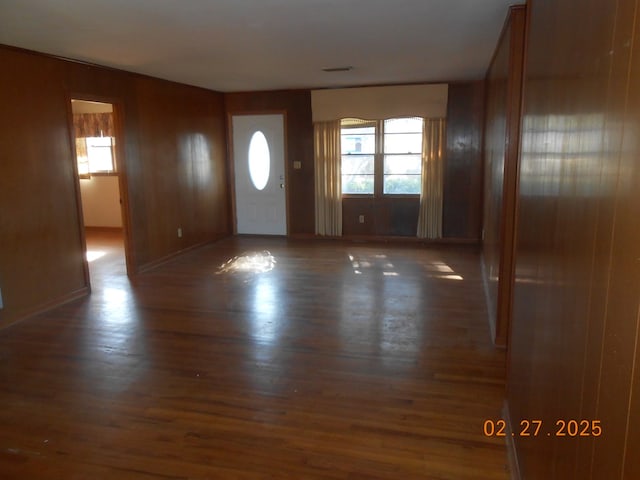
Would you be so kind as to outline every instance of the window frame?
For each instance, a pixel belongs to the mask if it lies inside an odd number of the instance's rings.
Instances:
[[[354,155],[365,157],[373,157],[374,162],[373,174],[365,174],[373,177],[374,182],[373,185],[373,192],[369,193],[342,193],[342,198],[371,198],[375,196],[377,188],[378,155],[379,147],[378,143],[379,141],[379,120],[372,121],[360,119],[355,120],[361,120],[364,124],[345,127],[341,125],[341,141],[343,136],[343,130],[367,127],[374,127],[374,153],[351,154],[343,155],[342,152],[342,147],[340,152],[341,164],[341,183],[344,175],[342,172],[342,157]]]
[[[394,117],[386,119],[369,121],[362,119],[356,119],[368,123],[375,124],[375,152],[373,153],[374,161],[374,187],[372,193],[342,193],[342,198],[362,198],[366,199],[377,198],[420,198],[421,193],[384,193],[384,181],[386,175],[394,175],[384,173],[385,157],[388,156],[417,155],[415,154],[409,154],[393,153],[385,154],[384,149],[384,139],[385,135],[384,128],[384,121],[405,118],[419,118],[424,122],[424,117]],[[357,126],[345,127],[341,125],[341,140],[344,129],[353,128],[357,128]],[[341,151],[341,183],[342,181],[342,157],[344,156]],[[420,177],[420,181],[422,186],[422,170],[420,175],[413,174]],[[371,154],[361,154],[364,155],[371,156]],[[425,134],[423,129],[422,135]],[[419,154],[422,155],[422,150]]]
[[[87,154],[85,161],[81,161],[78,155],[77,145],[76,147],[76,159],[78,166],[79,179],[89,179],[95,176],[118,176],[119,173],[116,155],[115,137],[111,136],[104,136],[102,137],[80,137],[76,138],[76,142],[80,141],[85,143],[85,151]],[[92,170],[91,167],[90,150],[94,149],[99,148],[109,149],[111,157],[111,170]],[[101,146],[91,145],[89,144],[90,140],[96,138],[109,138],[109,145]],[[88,170],[86,173],[80,173],[80,165],[86,163]]]

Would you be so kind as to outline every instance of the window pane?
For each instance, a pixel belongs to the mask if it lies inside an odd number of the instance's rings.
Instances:
[[[373,194],[374,190],[374,175],[342,175],[342,194]]]
[[[384,153],[415,153],[413,154],[421,153],[422,149],[422,133],[398,133],[394,134],[384,134]]]
[[[79,161],[78,164],[78,174],[81,176],[86,176],[90,174],[89,166],[88,161]]]
[[[341,127],[341,134],[360,135],[375,135],[375,130],[376,130],[375,126],[362,126],[358,127]]]
[[[359,128],[341,128],[341,152],[343,155],[348,154],[375,154],[375,127],[361,127]]]
[[[91,173],[100,172],[113,172],[113,163],[111,143],[111,137],[87,137],[87,152],[89,163]]]
[[[421,155],[385,155],[384,160],[384,174],[408,174],[421,175]]]
[[[248,155],[248,163],[250,179],[256,189],[260,191],[264,190],[269,180],[271,161],[269,145],[265,135],[259,129],[253,133],[249,144]]]
[[[389,119],[384,121],[384,129],[385,133],[422,133],[423,127],[423,119],[419,117],[409,117],[405,118],[401,118]]]
[[[384,175],[384,181],[383,194],[420,194],[421,188],[421,175]]]
[[[341,174],[367,174],[374,175],[374,156],[356,155],[343,155],[342,157]]]

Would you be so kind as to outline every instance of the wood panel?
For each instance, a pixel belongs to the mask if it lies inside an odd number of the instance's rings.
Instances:
[[[618,187],[616,218],[617,227],[612,248],[614,270],[610,274],[615,281],[611,286],[611,291],[615,296],[609,301],[612,307],[609,314],[615,321],[605,333],[609,340],[606,351],[610,359],[606,367],[617,370],[617,365],[628,360],[621,355],[629,356],[630,338],[618,339],[614,337],[622,324],[632,324],[626,330],[632,330],[635,321],[635,345],[633,353],[633,369],[631,390],[626,421],[627,435],[624,450],[623,478],[640,478],[640,461],[636,453],[637,445],[640,445],[640,353],[637,348],[640,343],[640,315],[638,279],[640,272],[640,225],[638,221],[640,204],[640,165],[637,139],[640,134],[640,92],[637,87],[640,83],[640,19],[636,1],[635,22],[631,46],[633,53],[628,84],[626,91],[628,95],[625,114],[625,129],[619,171],[624,180]],[[619,29],[614,48],[626,48],[628,29]],[[621,69],[627,66],[623,63],[617,67],[612,90],[616,91],[616,86],[624,84],[625,75]],[[633,5],[627,5],[621,15],[626,15],[625,22],[631,22]],[[625,349],[619,356],[615,340],[625,342]],[[610,403],[601,403],[599,411],[611,408]],[[605,382],[604,389],[610,389],[614,386]],[[603,457],[601,448],[595,462]],[[610,398],[612,392],[605,390],[605,394]],[[637,313],[634,318],[634,307]]]
[[[349,197],[343,199],[343,236],[399,236],[416,237],[419,211],[419,198],[370,197],[366,198]],[[360,215],[364,215],[364,223],[359,222]]]
[[[0,325],[7,325],[33,311],[63,300],[87,287],[83,272],[83,254],[70,135],[68,100],[73,96],[101,98],[119,105],[123,123],[124,161],[121,166],[129,202],[132,264],[134,270],[172,255],[182,250],[228,234],[228,211],[222,94],[101,67],[70,62],[0,45],[0,62],[9,73],[2,75],[0,93],[3,107],[0,148],[0,209],[0,282],[5,308],[0,311]],[[176,227],[183,225],[184,237],[178,242]]]
[[[223,95],[143,77],[136,79],[136,93],[138,113],[138,138],[140,151],[138,173],[133,180],[142,193],[139,216],[146,219],[144,233],[144,248],[138,252],[139,262],[143,265],[194,245],[205,243],[228,231],[228,199]],[[177,235],[178,227],[182,229],[182,238]]]
[[[309,90],[293,90],[289,91],[281,91],[230,93],[224,95],[226,111],[229,115],[247,113],[262,113],[272,111],[286,111],[287,127],[287,166],[289,230],[289,235],[310,235],[315,233],[315,214],[313,142],[313,131],[311,109],[311,94]],[[292,164],[297,161],[301,163],[301,169],[294,169]]]
[[[519,147],[520,143],[520,115],[525,23],[525,6],[518,6],[511,9],[486,78],[487,92],[484,147],[484,210],[483,235],[483,260],[485,268],[485,280],[488,291],[490,318],[494,340],[497,345],[506,345],[509,322],[511,316],[516,203]]]
[[[445,237],[476,240],[480,239],[482,192],[481,135],[482,131],[483,82],[453,85],[449,92],[447,147],[447,159],[444,176],[445,191],[443,214],[443,229]],[[225,94],[227,113],[252,113],[277,110],[287,112],[288,144],[288,160],[290,233],[307,235],[315,233],[315,208],[313,170],[313,131],[309,91],[269,91]],[[367,200],[347,198],[343,201],[344,234],[371,236],[388,235],[415,236],[417,225],[416,199],[383,199]],[[364,207],[373,221],[362,224],[358,222],[359,211]],[[302,169],[295,171],[292,167],[294,160],[302,161]]]
[[[637,2],[628,0],[614,2],[566,0],[562,2],[530,2],[523,119],[516,277],[508,375],[508,404],[513,425],[526,418],[542,419],[552,430],[556,420],[584,419],[601,421],[604,432],[601,437],[558,437],[553,434],[534,438],[514,437],[522,478],[637,478],[640,459],[634,452],[638,439],[637,367],[639,362],[637,345],[640,292],[640,201],[637,185],[640,175],[639,126],[640,102],[636,91],[638,68]]]
[[[63,63],[51,59],[2,48],[0,52],[0,59],[4,72],[0,77],[0,95],[2,107],[0,118],[0,285],[5,307],[0,312],[0,327],[42,306],[53,300],[61,299],[85,288],[79,215],[76,200],[76,184],[68,124],[68,107],[63,88]]]
[[[228,238],[192,252],[128,282],[112,272],[124,267],[112,234],[99,244],[94,233],[86,240],[107,255],[91,263],[101,288],[109,289],[110,295],[94,295],[0,331],[2,358],[0,369],[0,468],[3,480],[89,478],[128,479],[179,478],[344,480],[349,479],[389,480],[410,479],[507,480],[506,453],[502,439],[483,435],[483,421],[498,416],[504,394],[505,352],[494,349],[488,336],[477,250],[464,247],[431,248],[318,240]],[[247,254],[265,254],[274,256],[273,270],[258,272],[245,269],[252,262],[232,260]]]
[[[482,225],[483,172],[482,161],[483,122],[484,112],[484,82],[450,84],[447,114],[447,139],[443,187],[443,237],[480,240]]]

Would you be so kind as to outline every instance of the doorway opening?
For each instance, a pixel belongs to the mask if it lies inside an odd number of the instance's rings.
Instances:
[[[72,132],[77,164],[78,197],[81,215],[81,224],[83,231],[87,270],[87,284],[94,288],[102,289],[111,284],[127,278],[128,268],[127,213],[123,196],[124,190],[121,176],[122,156],[118,118],[118,104],[91,100],[71,98]]]

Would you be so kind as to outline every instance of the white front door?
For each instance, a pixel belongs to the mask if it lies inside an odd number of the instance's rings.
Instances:
[[[286,193],[285,184],[284,116],[280,113],[268,115],[233,115],[232,120],[233,148],[235,180],[236,232],[240,234],[287,235]]]

